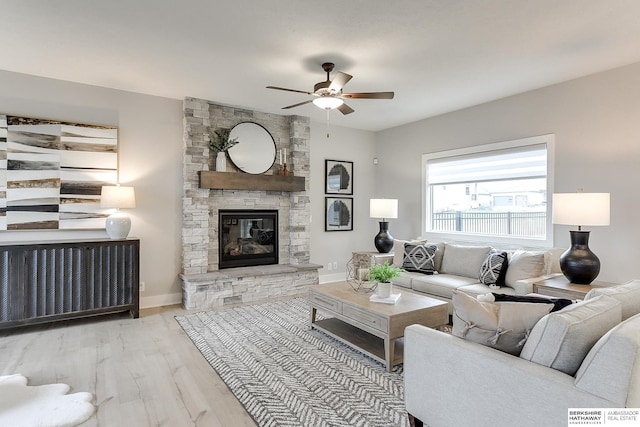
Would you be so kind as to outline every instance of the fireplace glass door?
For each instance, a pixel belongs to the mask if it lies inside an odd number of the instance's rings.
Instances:
[[[278,264],[278,216],[276,210],[219,210],[219,269],[223,268],[274,264]]]

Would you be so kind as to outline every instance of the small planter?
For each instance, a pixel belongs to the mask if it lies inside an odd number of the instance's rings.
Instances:
[[[392,286],[391,282],[379,282],[376,289],[376,295],[381,298],[389,298],[392,292]]]

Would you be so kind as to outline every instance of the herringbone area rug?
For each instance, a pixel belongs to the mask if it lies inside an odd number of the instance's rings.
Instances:
[[[206,359],[260,426],[385,426],[409,426],[404,408],[402,367],[397,367],[389,374],[381,364],[321,333],[309,329],[309,308],[305,299],[297,299],[247,306],[212,312],[203,312],[175,317]]]

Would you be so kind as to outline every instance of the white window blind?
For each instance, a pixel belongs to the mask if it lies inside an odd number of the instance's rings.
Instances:
[[[547,174],[547,149],[546,144],[538,144],[522,147],[518,147],[454,156],[429,159],[426,164],[427,168],[427,178],[429,185],[441,185],[461,183],[491,181],[524,178],[544,178]]]

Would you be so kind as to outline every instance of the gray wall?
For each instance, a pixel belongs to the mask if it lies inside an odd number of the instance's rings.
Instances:
[[[351,257],[353,251],[375,251],[373,239],[378,229],[377,220],[369,218],[369,198],[374,197],[382,198],[384,194],[378,192],[375,183],[375,167],[372,162],[375,155],[375,133],[329,125],[329,138],[327,138],[327,123],[312,122],[311,131],[311,170],[310,189],[312,221],[311,226],[311,262],[324,266],[319,272],[321,282],[333,280],[345,280],[345,264]],[[354,162],[353,195],[343,197],[353,197],[354,207],[353,231],[324,232],[325,184],[324,178],[325,159],[349,161]],[[339,269],[329,271],[326,263],[336,261]],[[341,114],[336,111],[330,114]]]
[[[590,247],[601,259],[600,280],[623,281],[640,277],[640,254],[638,216],[640,209],[640,199],[635,187],[640,181],[640,63],[574,80],[504,99],[376,133],[377,155],[382,159],[376,183],[385,192],[394,192],[400,200],[401,220],[394,227],[394,237],[413,237],[421,235],[421,154],[426,153],[553,133],[555,137],[555,192],[574,192],[581,187],[586,192],[611,192],[611,226],[586,228],[591,231]],[[554,226],[554,247],[569,247],[569,226]]]
[[[181,286],[178,277],[180,262],[180,248],[182,176],[182,101],[138,94],[8,72],[0,70],[0,112],[8,114],[92,124],[114,125],[119,127],[119,146],[120,182],[135,186],[137,207],[127,211],[133,221],[130,236],[141,238],[141,279],[146,285],[146,291],[141,294],[141,306],[149,306],[180,302]],[[97,237],[107,237],[103,231],[57,231],[1,232],[0,237],[1,241],[67,239]]]

